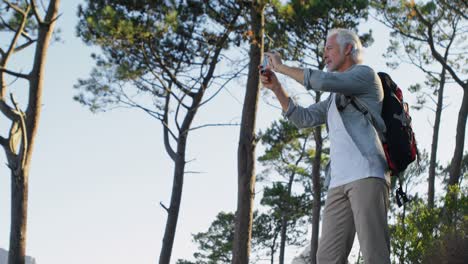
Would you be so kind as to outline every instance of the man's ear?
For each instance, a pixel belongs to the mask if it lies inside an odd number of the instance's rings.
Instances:
[[[351,44],[347,44],[345,50],[345,55],[351,55],[353,51],[353,45]]]

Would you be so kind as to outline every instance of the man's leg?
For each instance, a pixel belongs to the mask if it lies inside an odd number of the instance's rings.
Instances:
[[[329,189],[322,220],[322,231],[317,254],[317,264],[342,264],[347,263],[347,259],[353,244],[355,232],[354,222],[349,199],[344,192],[343,186]]]
[[[365,264],[390,264],[390,244],[388,224],[387,220],[388,200],[388,187],[384,179],[372,177],[356,181],[349,184],[345,185],[345,190],[350,200],[356,229]]]

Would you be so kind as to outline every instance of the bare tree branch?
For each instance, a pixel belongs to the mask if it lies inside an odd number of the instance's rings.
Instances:
[[[166,96],[166,100],[165,104],[164,109],[163,121],[161,122],[163,126],[164,144],[167,152],[170,157],[173,161],[176,161],[177,155],[173,149],[170,143],[169,138],[169,133],[177,142],[177,137],[173,134],[169,126],[168,125],[168,116],[170,100],[171,97],[169,93]]]
[[[240,70],[227,79],[213,95],[203,102],[200,103],[198,107],[199,108],[213,99],[220,91],[224,89],[229,82],[236,78],[247,68],[249,64],[245,64]]]
[[[206,127],[212,127],[229,126],[240,126],[240,124],[239,123],[229,124],[225,124],[219,123],[221,124],[207,124],[195,127],[189,129],[188,131],[191,131]]]
[[[27,160],[24,156],[27,152],[28,147],[29,147],[27,131],[26,124],[26,118],[25,114],[19,107],[19,105],[15,99],[12,93],[10,93],[10,98],[13,104],[14,105],[19,118],[19,122],[22,136],[21,145],[22,146],[19,153],[19,159],[22,163],[20,167],[16,168],[19,170],[23,168],[25,168]]]
[[[264,103],[268,104],[267,105],[279,110],[283,109],[282,108],[269,102],[268,100],[263,97],[262,98]]]
[[[179,82],[177,78],[166,66],[153,48],[153,47],[150,42],[150,44],[148,45],[151,51],[153,56],[158,63],[159,67],[163,70],[175,85],[182,91],[186,93],[191,97],[195,96],[195,94],[185,88],[183,84]],[[143,52],[144,55],[146,59],[145,58],[145,63],[147,63],[149,60],[147,55],[146,52]],[[145,51],[144,47],[142,47],[143,51]],[[150,65],[147,64],[149,67]]]
[[[427,21],[420,12],[418,8],[415,5],[413,8],[415,11],[418,17],[424,25],[426,25],[429,37],[428,41],[432,54],[437,61],[442,64],[443,67],[447,69],[452,76],[455,81],[465,90],[467,89],[468,85],[468,83],[461,80],[453,69],[453,68],[448,65],[441,55],[436,49],[434,43],[433,34],[432,30],[433,28],[432,24]]]
[[[199,90],[198,94],[203,94],[205,89],[208,87],[209,79],[210,81],[212,77],[215,69],[216,64],[222,49],[223,49],[223,45],[231,32],[231,29],[228,28],[218,40],[216,46],[215,44],[216,49],[213,56],[212,55],[211,60],[207,74],[204,76],[200,91]],[[240,16],[241,10],[238,10],[237,14],[235,15],[234,16],[232,21],[236,21],[239,16]],[[233,22],[228,23],[233,25]]]
[[[7,0],[3,0],[4,4],[5,3],[11,8],[17,12],[23,15],[23,17],[24,15],[25,17],[28,12],[29,6],[29,4],[27,10],[24,10],[20,8],[20,7],[15,4],[9,3],[11,2]]]
[[[230,96],[232,98],[238,103],[240,104],[238,105],[243,105],[243,103],[230,92],[228,88],[227,88],[223,91],[226,91]]]
[[[421,106],[421,108],[423,108],[435,113],[436,111],[437,110],[429,106],[425,105]]]
[[[43,9],[44,10],[46,10],[46,7],[43,1],[43,0],[40,1],[40,2]]]
[[[0,136],[0,145],[4,147],[6,150],[8,145],[8,140],[2,136]]]
[[[437,105],[437,101],[428,93],[427,92],[423,92],[424,96],[425,94],[427,98],[428,97],[435,105]]]
[[[3,99],[4,98],[0,98],[0,111],[11,120],[14,121],[18,120],[18,116],[13,109],[9,106],[8,105]]]
[[[15,72],[2,67],[0,67],[0,73],[4,72],[8,74],[16,77],[25,79],[29,80],[30,78],[30,74],[24,74]]]
[[[178,117],[180,112],[180,106],[183,104],[179,102],[177,105],[174,117],[174,122],[180,134],[181,130],[181,128],[178,121]],[[182,96],[181,101],[183,100],[186,95],[185,92]],[[187,107],[187,111],[191,111],[194,109],[188,108]]]
[[[207,172],[192,171],[185,171],[184,174],[202,174]]]
[[[124,97],[127,101],[123,100],[119,98],[119,102],[126,105],[131,108],[137,108],[142,110],[151,116],[161,121],[163,120],[163,115],[157,112],[147,108],[136,102],[131,98],[124,92],[122,87],[120,87],[121,90],[120,95]]]
[[[44,22],[44,24],[48,24],[49,25],[53,23],[59,19],[62,15],[62,13],[59,14],[55,17],[54,17],[49,20],[46,21],[48,22]]]
[[[141,105],[140,104],[127,102],[122,101],[120,102],[126,104],[130,107],[133,108],[137,108],[142,110],[151,116],[159,120],[162,120],[161,114],[158,113],[145,107]]]
[[[169,212],[169,209],[161,202],[160,201],[160,206],[164,208],[163,209],[167,210],[165,211],[168,212]]]
[[[43,24],[44,22],[40,16],[38,10],[37,5],[35,0],[32,0],[30,1],[34,15],[38,23],[39,24]]]
[[[3,25],[9,29],[10,31],[15,32],[16,32],[16,29],[12,28],[1,16],[0,19],[1,20]],[[26,32],[22,31],[21,34],[22,36],[30,41],[32,40],[32,37],[27,34]]]
[[[20,51],[26,48],[38,40],[36,39],[32,40],[30,40],[27,42],[15,48],[14,51],[15,53]]]
[[[181,105],[188,110],[189,108],[190,107],[183,103],[182,99],[178,97],[175,93],[172,92],[172,89],[168,88],[163,79],[161,79],[161,77],[152,70],[150,72],[153,76],[161,85],[164,90],[171,95],[177,100],[179,104],[183,104]],[[170,83],[173,83],[171,78],[170,80],[166,80]],[[186,92],[184,91],[183,91],[184,93]]]
[[[25,10],[27,11],[26,13],[22,12],[23,16],[20,24],[16,30],[14,36],[6,53],[6,55],[3,59],[1,66],[5,66],[6,62],[13,51],[15,47],[20,35],[23,33],[25,25],[26,25],[27,17],[27,13],[29,10],[30,9]]]
[[[464,8],[460,9],[456,7],[449,4],[448,1],[447,1],[443,0],[439,0],[435,2],[438,4],[442,4],[440,5],[442,6],[449,9],[465,19],[468,20],[468,15],[466,14],[466,10],[468,7],[468,5],[466,1],[460,1],[464,4],[465,4]],[[456,1],[449,1],[450,2],[458,2]]]
[[[395,30],[396,31],[400,34],[408,38],[419,41],[423,42],[427,41],[426,40],[415,36],[405,32],[400,26],[395,23],[388,22],[392,19],[387,16],[387,12],[384,11],[382,12],[385,18],[386,19],[382,19],[377,16],[371,14],[371,17],[385,25],[391,29]]]
[[[16,31],[8,49],[6,53],[2,57],[0,63],[0,67],[4,69],[10,57],[13,52],[17,42],[20,36],[23,31],[26,24],[27,18],[27,14],[29,11],[29,4],[26,11],[27,12],[21,12],[23,15],[21,22]],[[3,76],[1,76],[0,79],[0,85],[1,83],[0,92],[0,98],[4,99],[5,93],[5,88],[6,88],[3,84]],[[7,0],[3,0],[8,4],[11,5]],[[0,74],[2,74],[1,71]]]

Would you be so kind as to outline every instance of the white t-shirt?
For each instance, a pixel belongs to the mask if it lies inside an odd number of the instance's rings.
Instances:
[[[386,180],[385,173],[386,167],[377,156],[366,159],[361,153],[347,132],[342,120],[341,116],[337,109],[335,100],[336,94],[333,94],[331,100],[332,100],[328,111],[327,120],[329,130],[330,146],[331,176],[329,188],[337,187],[360,179],[371,177],[377,177]]]

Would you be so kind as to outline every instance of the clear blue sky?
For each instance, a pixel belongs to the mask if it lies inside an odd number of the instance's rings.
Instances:
[[[106,263],[123,264],[134,263],[143,264],[156,263],[159,256],[167,213],[158,205],[160,201],[169,205],[173,166],[163,147],[160,123],[137,110],[121,109],[95,115],[71,99],[76,93],[73,88],[78,78],[87,78],[93,65],[90,55],[98,47],[87,47],[75,35],[77,1],[62,1],[60,10],[62,14],[57,25],[62,31],[61,36],[64,41],[51,45],[48,56],[42,114],[30,175],[30,194],[27,242],[27,253],[35,258],[39,264],[91,264]],[[219,211],[234,211],[236,206],[238,127],[204,128],[190,134],[187,160],[195,160],[188,164],[188,170],[204,172],[186,175],[177,233],[173,253],[173,264],[179,258],[190,258],[196,248],[190,234],[206,230]],[[218,98],[201,110],[196,120],[196,124],[240,121],[243,97],[245,81],[233,82],[229,89],[230,93],[222,92]],[[389,72],[402,87],[407,87],[416,81],[422,81],[423,75],[411,66],[403,66],[395,71],[387,69],[381,54],[385,52],[388,39],[388,30],[373,21],[362,26],[362,31],[373,27],[375,42],[365,53],[365,63],[376,69]],[[439,154],[439,158],[445,165],[453,154],[456,120],[462,92],[459,87],[451,86],[448,90],[446,102],[451,105],[444,111]],[[8,249],[10,204],[10,171],[5,165],[5,158],[2,153],[0,160],[1,167],[0,190],[0,247]],[[416,134],[421,148],[429,149],[432,132],[429,122],[433,120],[431,111],[413,113]],[[272,95],[262,92],[257,125],[258,129],[264,129],[274,120],[280,118],[280,111],[266,104],[265,100],[272,101]],[[16,59],[20,69],[28,69],[31,56]],[[304,91],[292,82],[282,79],[293,87],[292,93]],[[406,91],[406,98],[410,103],[415,101],[414,97]],[[295,252],[289,251],[286,258],[290,260]],[[259,146],[256,154],[261,155],[263,149]]]

